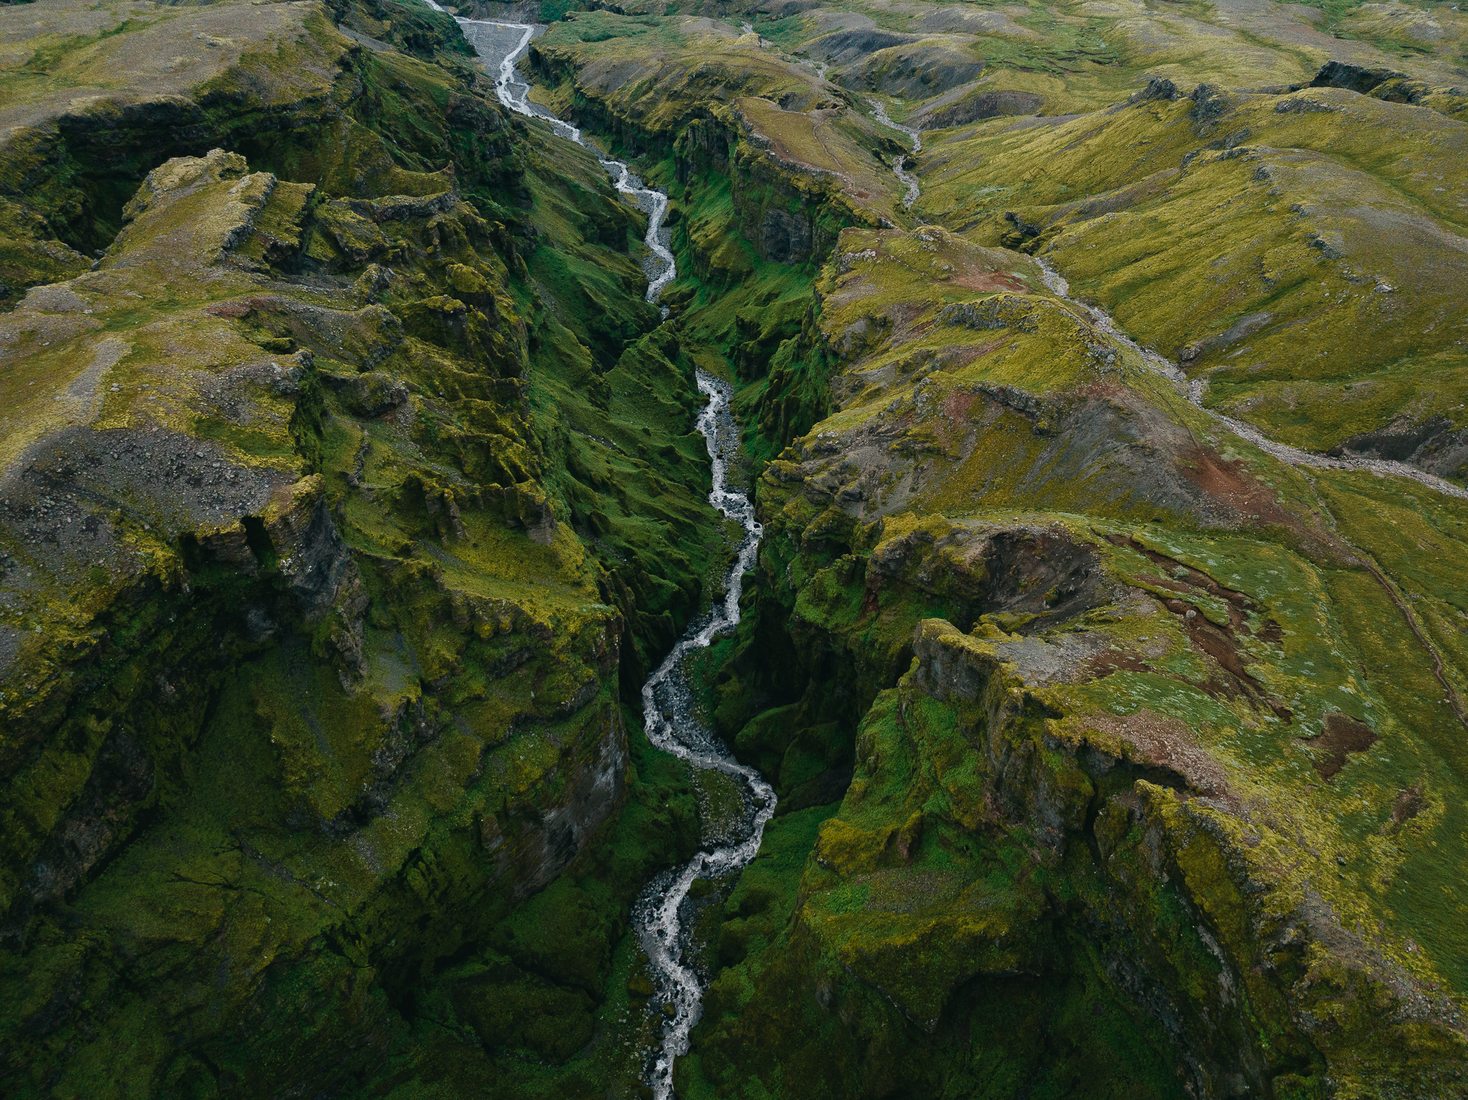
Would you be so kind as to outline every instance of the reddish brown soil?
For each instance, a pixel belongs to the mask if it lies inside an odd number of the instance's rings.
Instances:
[[[1166,770],[1177,776],[1188,789],[1200,794],[1234,801],[1223,767],[1198,744],[1191,731],[1178,719],[1144,710],[1130,716],[1097,715],[1087,719],[1095,728],[1118,737],[1128,745],[1127,757],[1135,763]]]
[[[1394,802],[1391,814],[1394,827],[1398,827],[1417,816],[1425,806],[1422,787],[1415,785],[1399,792]]]
[[[1150,666],[1136,655],[1115,649],[1109,649],[1088,661],[1084,671],[1091,678],[1100,679],[1115,671],[1147,672]]]
[[[1247,594],[1223,585],[1204,572],[1121,535],[1112,535],[1107,538],[1114,545],[1134,550],[1164,570],[1164,575],[1143,578],[1147,583],[1165,591],[1177,592],[1178,596],[1161,600],[1164,606],[1180,618],[1193,646],[1212,659],[1224,675],[1211,677],[1200,686],[1216,698],[1244,698],[1257,707],[1269,710],[1284,721],[1291,721],[1292,712],[1270,696],[1263,684],[1247,671],[1240,649],[1239,638],[1252,634],[1247,615],[1257,607]],[[1202,592],[1224,603],[1230,619],[1226,625],[1215,624],[1185,596]],[[1280,637],[1278,625],[1273,623],[1275,638]]]
[[[1226,504],[1241,517],[1261,522],[1287,525],[1298,523],[1297,519],[1281,507],[1273,491],[1248,474],[1242,461],[1229,462],[1211,450],[1200,447],[1182,458],[1185,476],[1212,498]]]
[[[954,390],[948,394],[943,403],[943,415],[949,422],[962,422],[967,420],[974,404],[979,400],[980,395],[975,391]]]
[[[1342,770],[1350,754],[1366,751],[1378,740],[1375,732],[1361,721],[1339,713],[1334,713],[1326,716],[1324,732],[1318,738],[1311,742],[1312,746],[1320,751],[1315,760],[1315,768],[1322,778],[1329,780]]]

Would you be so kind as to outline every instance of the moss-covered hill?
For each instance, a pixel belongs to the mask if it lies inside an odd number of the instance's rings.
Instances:
[[[635,890],[691,838],[692,804],[675,771],[630,760],[622,696],[693,611],[720,535],[707,520],[703,443],[692,431],[692,366],[655,327],[635,247],[643,228],[589,155],[550,148],[501,111],[453,22],[418,5],[217,4],[194,7],[58,3],[5,9],[3,185],[6,233],[0,594],[0,1090],[7,1095],[112,1096],[313,1094],[454,1071],[513,1085],[547,1051],[585,1045]],[[579,917],[547,963],[539,919],[516,908],[571,864],[555,895]],[[541,1004],[550,1031],[502,1020],[514,1000]]]
[[[693,420],[695,366],[734,379],[765,538],[739,634],[716,645],[697,684],[709,716],[782,796],[759,858],[736,880],[699,889],[691,912],[707,1010],[676,1073],[681,1097],[1451,1097],[1468,1095],[1468,516],[1464,411],[1466,16],[1441,2],[836,3],[537,5],[549,26],[525,59],[540,100],[587,127],[667,193],[680,274],[659,311],[643,301],[642,221],[588,154],[505,112],[452,19],[412,0],[165,5],[116,0],[41,0],[0,14],[0,781],[0,1093],[22,1096],[634,1096],[659,1022],[628,908],[653,871],[688,853],[722,797],[651,751],[637,732],[637,685],[693,613],[721,551]]]
[[[710,1002],[678,1080],[682,1096],[1456,1096],[1468,1091],[1463,788],[1468,686],[1461,409],[1466,282],[1461,276],[1462,56],[1445,34],[1418,55],[1384,58],[1383,12],[1341,8],[1305,18],[1340,37],[1304,33],[1299,7],[989,10],[936,5],[805,5],[717,12],[724,25],[648,7],[571,16],[534,46],[548,99],[640,150],[663,153],[683,224],[685,328],[711,334],[740,378],[755,453],[771,458],[758,487],[766,544],[744,630],[724,648],[706,700],[735,746],[779,782],[783,803],[756,864],[701,917]],[[903,136],[873,123],[872,97],[923,130],[916,211],[897,209],[898,185],[862,187],[864,163],[894,163]],[[769,249],[773,228],[818,215],[847,229],[793,255]],[[986,65],[981,77],[930,62],[960,34]],[[1406,460],[1447,483],[1351,468],[1352,456]],[[946,74],[946,89],[903,78],[910,71]]]
[[[1314,450],[1340,449],[1402,457],[1459,481],[1468,476],[1468,324],[1462,306],[1468,278],[1468,120],[1435,110],[1429,95],[1410,103],[1320,82],[1295,91],[1236,93],[1200,84],[1184,95],[1171,85],[1155,84],[1133,101],[1070,120],[1047,119],[1029,130],[995,124],[934,139],[924,214],[973,229],[975,238],[1038,251],[1066,273],[1077,292],[1111,309],[1131,334],[1177,360],[1207,388],[1207,403],[1252,422],[1274,438]]]
[[[1457,590],[1381,568],[1412,554],[1416,530],[1381,526],[1382,488],[1371,476],[1302,472],[1265,456],[1188,404],[1170,381],[1047,289],[1031,261],[927,229],[845,233],[821,284],[820,340],[834,365],[832,413],[768,468],[760,487],[767,532],[763,621],[781,621],[808,681],[761,672],[758,637],[721,690],[722,714],[793,793],[816,758],[850,751],[827,724],[857,721],[852,784],[817,834],[784,924],[762,929],[736,891],[717,945],[723,959],[689,1095],[763,1095],[745,1080],[752,1067],[771,1094],[876,1095],[902,1081],[929,1095],[1073,1095],[1451,1096],[1465,1087],[1461,898],[1462,681],[1427,607],[1456,618]],[[1416,507],[1444,518],[1438,546],[1454,554],[1457,527],[1424,489]],[[994,1038],[997,1021],[1017,1012],[1028,1023]],[[750,714],[762,687],[779,708]]]

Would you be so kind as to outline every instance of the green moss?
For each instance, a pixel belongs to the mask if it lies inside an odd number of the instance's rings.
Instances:
[[[1185,361],[1189,373],[1207,378],[1209,402],[1259,424],[1266,434],[1298,446],[1323,450],[1396,421],[1460,420],[1463,394],[1459,390],[1456,277],[1444,275],[1458,263],[1432,243],[1459,218],[1425,180],[1451,176],[1459,125],[1417,110],[1334,89],[1312,89],[1290,95],[1220,96],[1206,123],[1190,101],[1143,103],[1025,132],[987,131],[946,152],[926,202],[948,216],[999,215],[1039,227],[1049,256],[1084,296],[1106,305],[1139,340]],[[1385,243],[1404,233],[1422,243],[1409,260]],[[994,216],[984,234],[995,240],[1010,227]],[[1365,135],[1392,131],[1403,139],[1384,143]],[[1196,247],[1214,258],[1199,266]]]

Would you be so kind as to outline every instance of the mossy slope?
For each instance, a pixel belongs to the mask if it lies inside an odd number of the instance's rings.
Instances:
[[[1419,638],[1390,593],[1404,582],[1424,602],[1460,597],[1375,568],[1402,536],[1357,541],[1364,483],[1340,474],[1303,475],[1229,436],[1081,312],[1049,295],[1032,261],[928,227],[913,232],[848,230],[818,289],[833,411],[767,469],[760,486],[766,595],[722,693],[721,716],[795,794],[812,750],[835,763],[856,719],[854,777],[835,814],[822,824],[786,912],[751,950],[728,951],[683,1080],[689,1095],[967,1095],[986,1082],[1042,1095],[1446,1095],[1464,1087],[1463,982],[1452,859],[1466,823],[1452,808],[1461,780],[1461,721],[1451,704],[1463,674],[1443,642]],[[771,673],[754,657],[773,645],[761,631],[787,633],[798,669]],[[1033,1031],[985,1025],[1036,1012]],[[744,914],[731,899],[725,924],[735,935]],[[1358,609],[1380,608],[1369,632]]]
[[[62,95],[46,141],[7,146],[7,166],[37,165],[77,182],[70,192],[16,191],[46,246],[62,250],[74,224],[115,225],[97,262],[63,282],[35,285],[0,322],[9,357],[5,385],[24,414],[8,421],[4,444],[3,743],[3,1087],[9,1095],[208,1095],[431,1086],[432,1058],[452,1046],[455,1078],[556,1085],[528,1067],[581,1051],[565,1045],[627,973],[626,906],[641,879],[691,841],[692,808],[677,770],[630,763],[621,688],[689,615],[719,539],[702,507],[707,463],[690,428],[691,366],[644,333],[657,323],[629,250],[642,231],[591,158],[554,165],[498,107],[449,20],[406,4],[323,9],[219,4],[207,16],[251,37],[163,105],[130,115],[126,80],[77,111]],[[521,905],[574,864],[555,897],[581,897],[578,962],[547,972]],[[540,997],[549,1031],[520,1035],[493,1023],[498,1004]],[[94,156],[103,139],[129,151],[106,171]],[[606,1054],[624,1075],[636,1069],[617,1047]],[[621,426],[587,439],[598,415]],[[189,123],[156,146],[143,137]]]

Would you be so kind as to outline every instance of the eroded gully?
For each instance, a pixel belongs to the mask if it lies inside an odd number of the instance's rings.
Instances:
[[[1035,256],[1046,288],[1057,296],[1083,310],[1096,327],[1139,355],[1148,367],[1171,380],[1195,407],[1236,435],[1283,463],[1306,470],[1329,470],[1367,472],[1379,477],[1405,477],[1444,495],[1459,499],[1468,499],[1468,489],[1403,462],[1360,456],[1333,456],[1302,450],[1270,438],[1253,426],[1205,405],[1206,380],[1188,378],[1178,365],[1156,351],[1138,344],[1106,311],[1071,296],[1068,282],[1046,261]],[[1375,556],[1360,546],[1349,544],[1360,562],[1388,596],[1431,661],[1434,674],[1448,704],[1463,727],[1468,730],[1468,707],[1447,673],[1444,659],[1408,600],[1377,563]]]
[[[880,124],[903,134],[909,139],[912,157],[922,152],[922,142],[921,131],[913,127],[901,124],[892,119],[883,104],[875,99],[867,99],[872,113],[872,118]],[[904,208],[911,209],[921,194],[920,180],[908,169],[909,155],[901,155],[892,165],[892,172],[905,188],[902,204]]]
[[[695,424],[706,443],[713,473],[709,504],[742,530],[724,579],[722,596],[695,622],[644,684],[642,694],[646,735],[654,746],[687,762],[694,771],[721,774],[738,786],[743,796],[741,813],[705,840],[705,846],[687,863],[657,876],[639,896],[632,917],[652,970],[659,1002],[667,1008],[658,1050],[647,1061],[646,1082],[656,1100],[669,1100],[672,1096],[675,1059],[688,1051],[690,1035],[701,1013],[704,981],[688,959],[690,932],[685,923],[685,905],[694,882],[735,873],[754,859],[776,804],[776,792],[757,770],[737,761],[699,718],[689,677],[689,659],[739,623],[743,578],[757,557],[761,530],[748,495],[729,485],[729,471],[737,460],[738,432],[731,411],[729,385],[700,371],[696,383],[706,403]],[[590,149],[610,175],[617,190],[631,197],[648,216],[647,299],[655,303],[677,271],[664,231],[668,196],[644,185],[627,164],[603,154],[586,140],[580,129],[529,101],[530,88],[516,70],[536,31],[533,25],[457,18],[465,34],[486,65],[496,72],[496,94],[506,109],[546,122],[557,135]],[[426,0],[434,10],[444,11],[434,0]]]
[[[873,119],[881,125],[904,134],[910,142],[910,154],[899,155],[891,166],[894,175],[904,187],[902,206],[906,209],[911,209],[921,195],[920,180],[907,168],[911,158],[922,151],[921,133],[918,129],[901,124],[892,119],[883,104],[876,99],[868,97],[867,102]],[[808,58],[793,58],[796,63],[813,69],[818,79],[824,81],[829,67],[829,63]],[[760,49],[765,47],[765,40],[748,21],[740,23],[741,33],[756,35]]]
[[[1190,380],[1177,365],[1156,351],[1138,344],[1106,311],[1072,296],[1068,282],[1045,260],[1035,257],[1048,290],[1084,311],[1097,328],[1138,354],[1149,367],[1173,381],[1193,405],[1234,434],[1284,463],[1300,468],[1368,472],[1378,476],[1407,478],[1442,494],[1460,499],[1468,499],[1468,489],[1418,468],[1399,461],[1347,455],[1335,456],[1302,450],[1270,438],[1251,425],[1204,404],[1207,383],[1202,379]]]

